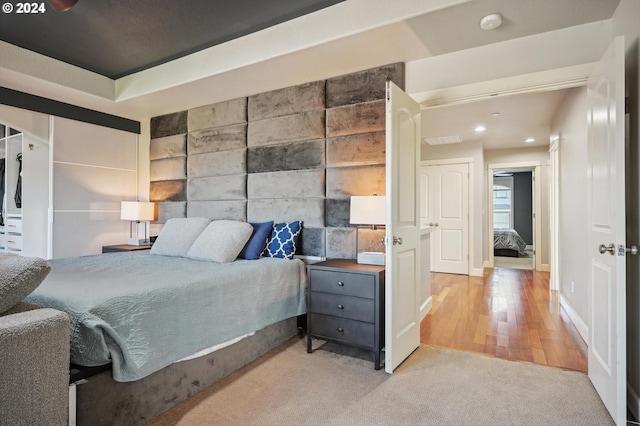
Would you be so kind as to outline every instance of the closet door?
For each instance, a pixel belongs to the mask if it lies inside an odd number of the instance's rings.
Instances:
[[[25,132],[22,141],[22,229],[22,255],[48,258],[48,229],[49,185],[49,143]]]

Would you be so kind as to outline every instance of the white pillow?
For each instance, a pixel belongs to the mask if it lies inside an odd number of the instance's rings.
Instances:
[[[193,217],[189,218],[173,218],[168,220],[163,227],[157,239],[153,245],[150,252],[152,254],[170,256],[177,256],[186,257],[189,250],[194,242],[211,221],[210,219],[199,217]]]
[[[188,252],[187,257],[199,260],[207,260],[222,263],[226,263],[234,261],[238,256],[240,252],[251,236],[253,231],[253,226],[249,223],[230,220],[213,220],[206,228],[195,241]]]

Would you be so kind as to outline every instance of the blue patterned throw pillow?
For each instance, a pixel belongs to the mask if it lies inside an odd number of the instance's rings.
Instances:
[[[302,221],[294,221],[293,222],[279,223],[274,225],[269,242],[267,244],[265,252],[265,256],[268,257],[292,259],[296,251],[296,246],[300,232],[302,228]]]

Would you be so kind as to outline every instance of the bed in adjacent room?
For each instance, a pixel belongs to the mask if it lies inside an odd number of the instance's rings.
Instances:
[[[95,424],[142,424],[294,335],[297,330],[296,316],[306,313],[306,276],[304,263],[292,256],[260,256],[268,239],[258,234],[258,252],[250,253],[246,251],[258,229],[250,224],[232,221],[211,221],[202,217],[168,221],[152,250],[115,253],[51,260],[52,272],[27,299],[31,303],[61,310],[69,313],[71,325],[71,362],[84,367],[111,365],[108,369],[78,385],[78,422]],[[262,227],[271,236],[272,222]],[[279,241],[272,247],[283,248],[283,242]],[[235,259],[242,250],[242,259]]]
[[[508,228],[502,229],[494,229],[494,256],[501,256],[516,257],[525,255],[526,243],[518,233],[514,229]]]

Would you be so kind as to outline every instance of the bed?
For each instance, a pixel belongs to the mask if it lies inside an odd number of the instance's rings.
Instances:
[[[526,243],[518,233],[514,229],[508,228],[502,229],[494,229],[494,256],[499,256],[518,257],[525,254]]]
[[[211,261],[212,247],[223,245],[220,240],[238,239],[231,253],[222,254],[233,260],[247,240],[227,221],[195,220],[199,224],[186,232],[184,223],[194,224],[194,218],[188,218],[178,224],[167,222],[158,240],[160,244],[149,251],[122,252],[53,260],[51,273],[27,299],[31,303],[61,310],[69,313],[71,325],[71,361],[82,369],[94,367],[100,373],[77,381],[77,422],[83,424],[142,424],[293,336],[297,331],[296,317],[306,312],[306,281],[305,264],[301,260],[277,257],[260,257],[227,261]],[[192,249],[213,222],[218,222],[214,241],[210,237],[198,252]]]

